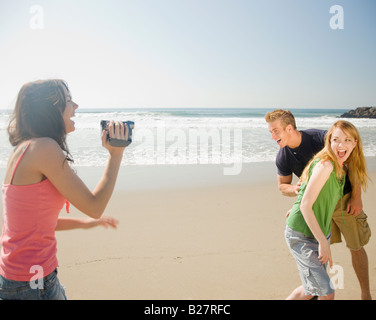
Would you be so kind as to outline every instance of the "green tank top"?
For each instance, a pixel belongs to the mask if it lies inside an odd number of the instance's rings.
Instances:
[[[328,236],[331,230],[331,219],[334,211],[339,199],[343,196],[343,190],[345,178],[345,173],[340,181],[337,178],[334,170],[333,170],[314,203],[312,209],[324,235]],[[307,184],[306,182],[302,182],[297,199],[293,206],[287,219],[287,225],[294,230],[303,233],[304,235],[313,237],[312,233],[305,221],[303,214],[300,210],[300,206]],[[321,159],[315,159],[309,170],[309,178],[311,177],[313,169],[320,160]]]

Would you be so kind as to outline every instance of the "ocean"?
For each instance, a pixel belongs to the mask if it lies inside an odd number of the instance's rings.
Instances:
[[[74,120],[76,124],[76,130],[68,135],[67,141],[76,166],[105,166],[108,157],[106,150],[101,146],[100,131],[100,120],[131,120],[135,122],[135,129],[133,133],[133,142],[126,150],[122,165],[142,165],[167,164],[171,165],[188,164],[229,164],[274,161],[279,147],[271,138],[267,125],[264,119],[265,114],[273,109],[250,109],[240,108],[216,109],[212,108],[170,109],[88,109],[82,108],[77,110]],[[298,129],[306,129],[311,128],[328,129],[346,109],[290,109],[295,116]],[[376,119],[347,119],[356,125],[363,139],[364,151],[367,157],[376,157]],[[0,167],[6,167],[9,154],[12,148],[9,143],[6,129],[8,124],[10,111],[0,110]]]

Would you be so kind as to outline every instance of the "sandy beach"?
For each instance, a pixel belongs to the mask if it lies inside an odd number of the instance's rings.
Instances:
[[[274,162],[243,164],[240,175],[224,175],[224,165],[195,165],[127,166],[121,167],[115,191],[104,214],[120,221],[117,230],[100,227],[87,230],[57,231],[60,282],[65,286],[68,298],[72,300],[88,299],[143,300],[222,300],[284,299],[300,282],[295,262],[288,250],[284,238],[285,214],[295,199],[281,196],[277,188]],[[359,285],[351,264],[350,254],[344,243],[332,246],[336,278],[343,270],[343,283],[337,283],[336,299],[360,299]],[[366,158],[372,182],[367,192],[363,194],[363,203],[372,231],[376,224],[374,210],[375,204],[376,158]],[[90,188],[94,187],[103,171],[102,167],[78,167],[76,172]],[[369,260],[372,295],[376,298],[376,273],[375,236],[366,247]],[[85,216],[71,205],[71,216]],[[67,215],[63,209],[61,216]],[[2,178],[5,170],[1,170]]]
[[[223,176],[223,166],[214,165],[122,167],[114,194],[104,214],[120,220],[118,230],[99,228],[58,232],[59,277],[65,287],[68,299],[122,299],[131,300],[192,299],[196,300],[233,299],[247,300],[258,299],[284,299],[300,282],[295,262],[289,252],[284,239],[285,214],[292,204],[294,199],[281,196],[276,186],[274,162],[244,164],[241,174],[236,176]],[[343,270],[343,283],[337,283],[336,299],[360,299],[360,291],[357,279],[352,267],[350,254],[344,243],[332,246],[332,255],[337,268],[333,276],[339,276],[338,270]],[[370,157],[367,161],[372,180],[368,192],[363,194],[364,211],[368,214],[371,229],[375,229],[376,221],[374,212],[375,202],[376,160]],[[366,247],[369,259],[372,295],[376,297],[376,276],[375,236]],[[104,168],[77,168],[77,172],[89,186],[94,186]],[[79,217],[83,215],[72,207],[70,215]]]

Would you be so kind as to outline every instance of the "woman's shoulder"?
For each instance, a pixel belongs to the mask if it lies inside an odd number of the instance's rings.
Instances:
[[[329,171],[333,171],[334,167],[334,166],[331,160],[320,159],[316,159],[314,163],[314,169],[318,170]]]
[[[31,146],[35,148],[56,148],[56,147],[60,148],[58,144],[54,139],[47,137],[41,137],[39,138],[34,138],[29,141]]]
[[[62,167],[62,165],[66,159],[63,151],[55,140],[47,137],[43,137],[41,138],[37,138],[30,141],[29,149],[26,154],[28,157],[30,168],[36,171],[41,172],[45,176],[50,177],[52,173]]]
[[[59,155],[63,154],[62,150],[58,144],[54,139],[47,137],[42,137],[38,138],[34,138],[30,140],[30,144],[29,146],[30,152],[36,155],[38,155],[38,159],[40,157],[50,157],[54,155]]]

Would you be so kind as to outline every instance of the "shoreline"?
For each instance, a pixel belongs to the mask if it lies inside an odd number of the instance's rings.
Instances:
[[[239,174],[231,175],[226,175],[226,168],[231,168],[234,166],[239,166],[239,164],[232,165],[218,164],[183,164],[173,165],[169,164],[157,165],[128,165],[121,166],[115,188],[115,190],[125,190],[127,191],[136,190],[167,188],[174,188],[204,186],[233,185],[256,184],[270,182],[276,182],[277,171],[274,161],[266,161],[262,162],[257,162],[240,164],[241,170]],[[78,166],[74,168],[79,176],[91,189],[94,188],[99,179],[97,176],[99,172],[103,172],[105,167],[88,167]],[[376,156],[374,157],[366,157],[368,172],[376,171]],[[294,180],[298,179],[294,175]]]
[[[121,165],[115,187],[115,191],[125,190],[124,191],[165,188],[170,188],[206,186],[255,184],[259,183],[276,182],[277,171],[274,160],[261,162],[244,163],[240,164],[241,170],[239,174],[231,175],[225,175],[225,169],[235,165],[215,164],[179,164],[175,165],[171,164],[139,165]],[[78,175],[90,189],[94,188],[99,180],[101,175],[106,167],[102,166],[91,167],[87,166],[77,166],[73,165],[72,167]],[[368,172],[376,172],[376,156],[374,157],[366,157]],[[0,177],[2,182],[5,173],[6,167],[0,167]]]
[[[119,173],[116,185],[115,190],[138,190],[166,188],[179,188],[207,186],[231,185],[255,183],[275,181],[276,170],[273,162],[257,162],[253,163],[241,164],[241,173],[234,175],[229,175],[225,173],[228,166],[221,164],[188,164],[170,165],[166,164],[160,165],[133,165],[120,167]],[[88,186],[93,187],[98,182],[97,173],[104,171],[104,167],[86,167],[75,167],[76,172]]]

